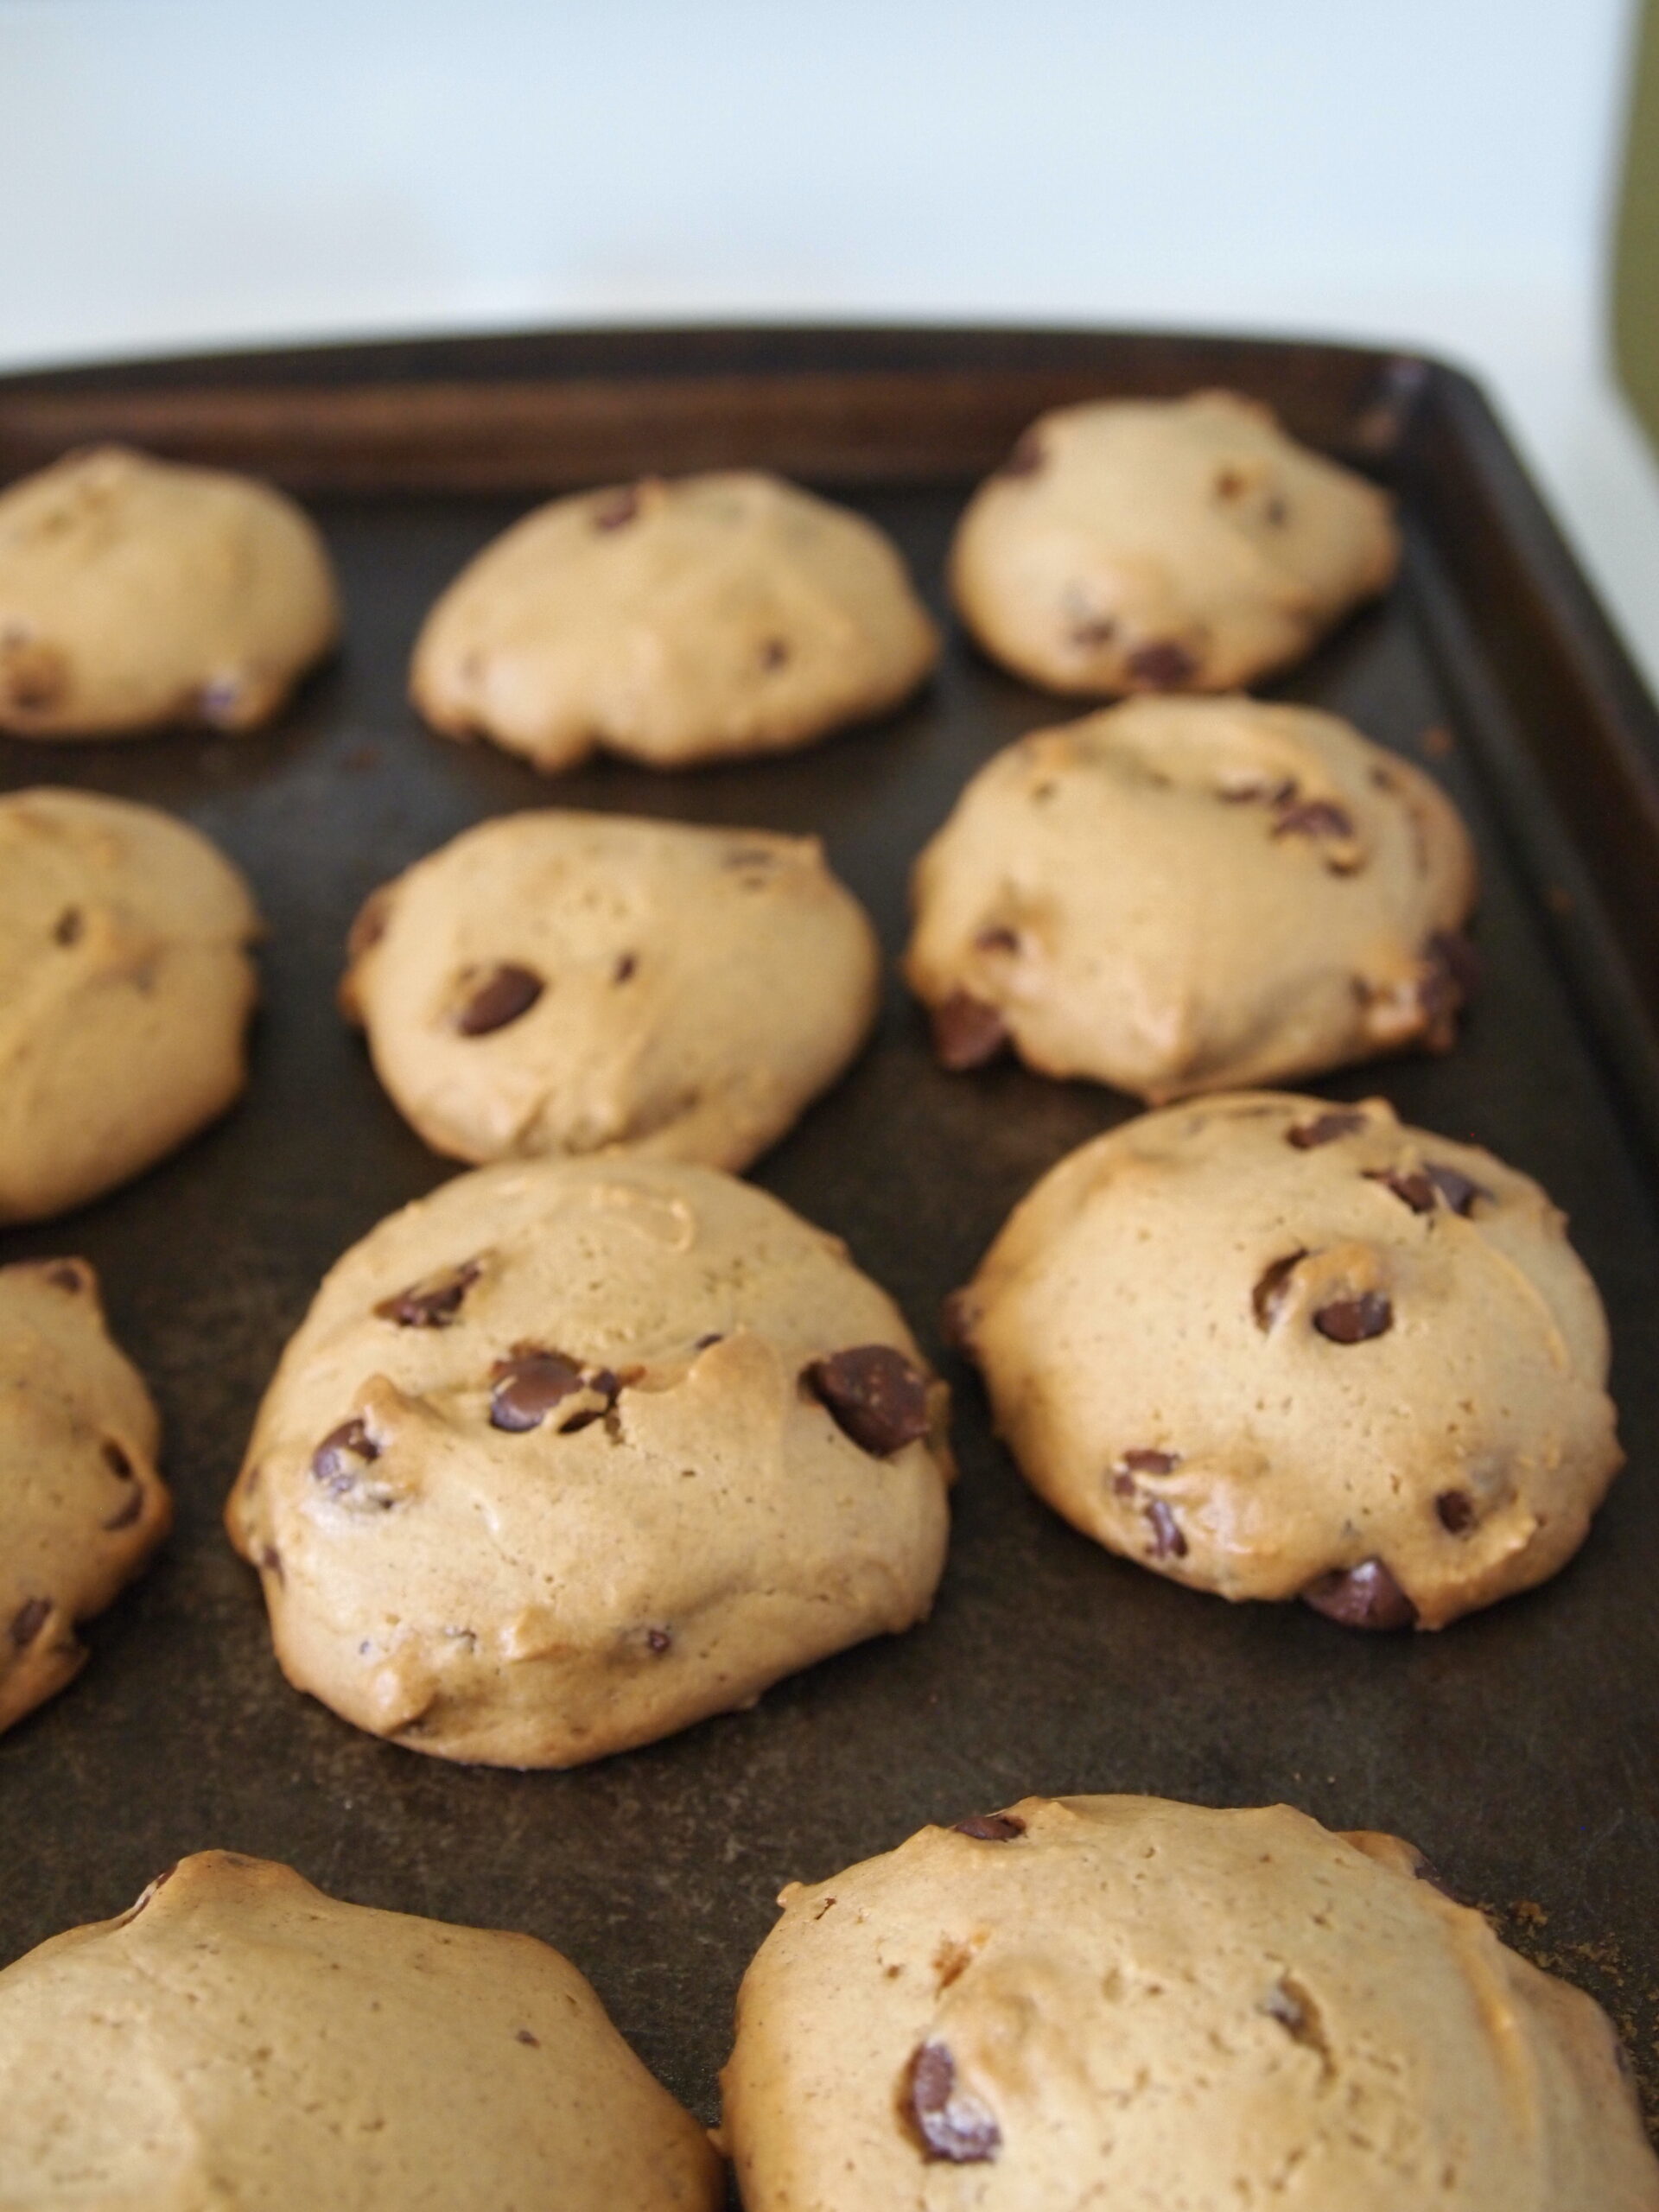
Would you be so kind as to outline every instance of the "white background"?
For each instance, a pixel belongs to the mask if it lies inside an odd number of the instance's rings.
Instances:
[[[1659,679],[1659,474],[1613,391],[1605,359],[1605,245],[1633,21],[1624,0],[0,0],[0,367],[226,342],[569,321],[799,315],[1117,321],[1356,335],[1450,353],[1492,388],[1650,674]]]

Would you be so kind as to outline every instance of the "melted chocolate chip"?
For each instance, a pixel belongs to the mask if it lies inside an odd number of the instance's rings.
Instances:
[[[109,1471],[122,1481],[132,1481],[135,1471],[130,1457],[122,1446],[113,1440],[105,1440],[102,1447],[102,1454]]]
[[[1414,1625],[1416,1611],[1382,1560],[1373,1558],[1347,1570],[1337,1570],[1319,1577],[1301,1593],[1304,1602],[1320,1613],[1344,1625],[1363,1630],[1394,1630]]]
[[[72,1295],[84,1294],[89,1287],[89,1276],[82,1263],[71,1260],[51,1262],[44,1268],[44,1278],[48,1284]]]
[[[1471,1217],[1477,1199],[1491,1201],[1494,1196],[1491,1190],[1455,1169],[1441,1163],[1427,1162],[1423,1172],[1450,1211],[1465,1217]]]
[[[724,1340],[723,1332],[705,1332],[694,1340],[692,1348],[694,1351],[702,1351]]]
[[[33,1643],[43,1627],[51,1611],[50,1600],[36,1598],[25,1601],[12,1617],[10,1629],[10,1639],[15,1648],[22,1650]]]
[[[849,1349],[813,1363],[804,1370],[804,1379],[852,1442],[874,1456],[887,1457],[927,1435],[928,1423],[927,1389],[923,1376],[904,1355],[890,1346],[879,1344]]]
[[[1313,1327],[1332,1343],[1351,1345],[1375,1339],[1389,1331],[1394,1319],[1391,1301],[1382,1294],[1367,1290],[1351,1298],[1335,1300],[1318,1309],[1313,1315]]]
[[[1190,681],[1198,671],[1198,663],[1188,649],[1174,639],[1149,642],[1135,649],[1128,657],[1128,671],[1136,683],[1148,689],[1174,689]]]
[[[454,1319],[467,1290],[478,1281],[482,1271],[480,1263],[472,1260],[426,1279],[377,1304],[372,1310],[377,1317],[404,1327],[438,1328],[447,1326]]]
[[[262,1569],[275,1574],[279,1583],[285,1583],[285,1572],[280,1554],[274,1544],[267,1542],[261,1547],[258,1563]]]
[[[84,918],[80,909],[71,906],[60,915],[53,931],[54,942],[60,947],[67,948],[78,944],[84,932]]]
[[[1430,1178],[1421,1171],[1367,1171],[1366,1179],[1383,1185],[1415,1213],[1421,1215],[1433,1212],[1437,1203],[1436,1188]]]
[[[1287,1132],[1287,1142],[1298,1150],[1313,1149],[1361,1131],[1366,1125],[1366,1116],[1357,1109],[1337,1109],[1320,1114],[1310,1122],[1294,1126]]]
[[[1189,1546],[1171,1508],[1164,1499],[1155,1498],[1145,1504],[1144,1512],[1152,1533],[1152,1556],[1158,1559],[1185,1557]]]
[[[620,956],[614,963],[612,978],[613,984],[620,985],[631,980],[638,970],[638,959],[636,955],[630,951]]]
[[[582,1373],[578,1364],[560,1352],[521,1344],[505,1358],[497,1361],[491,1370],[492,1394],[490,1417],[492,1427],[513,1433],[535,1429],[563,1400],[582,1389]]]
[[[1297,835],[1314,839],[1342,839],[1352,837],[1355,832],[1354,822],[1344,810],[1332,803],[1319,800],[1294,802],[1279,811],[1272,832],[1274,838]]]
[[[1117,634],[1117,623],[1114,618],[1103,614],[1081,618],[1072,625],[1069,634],[1073,644],[1084,648],[1102,646],[1109,643]]]
[[[665,1628],[653,1627],[646,1630],[645,1640],[648,1648],[653,1654],[660,1656],[664,1654],[671,1648],[673,1638],[671,1631]]]
[[[1265,1331],[1274,1326],[1288,1294],[1289,1281],[1296,1267],[1307,1255],[1305,1249],[1300,1249],[1274,1260],[1263,1271],[1252,1290],[1252,1307],[1257,1325]]]
[[[539,2049],[541,2046],[539,2038],[527,2028],[521,2027],[515,2031],[515,2039],[520,2044],[531,2048]]]
[[[965,1287],[948,1294],[940,1307],[940,1331],[945,1343],[956,1350],[971,1354],[973,1347],[972,1333],[974,1313],[970,1291]]]
[[[984,2162],[995,2158],[1001,2143],[1001,2131],[994,2114],[978,2096],[957,2086],[954,2057],[944,2044],[928,2041],[918,2047],[911,2061],[907,2087],[908,2106],[927,2158],[961,2164]]]
[[[944,1069],[959,1072],[982,1065],[998,1057],[1008,1041],[1008,1033],[998,1009],[963,992],[956,992],[930,1011],[935,1054]]]
[[[1133,1498],[1136,1494],[1136,1483],[1133,1475],[1126,1471],[1119,1471],[1113,1476],[1111,1487],[1114,1495],[1124,1498]]]
[[[1459,932],[1434,932],[1424,950],[1424,968],[1418,984],[1418,998],[1424,1020],[1424,1040],[1432,1049],[1447,1050],[1455,1039],[1456,1019],[1479,986],[1482,965],[1472,944]]]
[[[1180,1455],[1156,1449],[1137,1448],[1122,1452],[1120,1465],[1128,1471],[1161,1476],[1173,1472],[1180,1465]]]
[[[1014,1840],[1026,1834],[1027,1823],[1020,1816],[1001,1813],[986,1815],[973,1815],[955,1824],[952,1831],[976,1840],[1001,1842]]]
[[[135,1485],[115,1513],[100,1524],[105,1533],[117,1533],[132,1526],[142,1517],[145,1500],[142,1489]]]
[[[380,1457],[380,1447],[360,1419],[352,1419],[336,1427],[319,1444],[311,1460],[312,1478],[335,1496],[340,1496],[358,1484],[365,1467]]]
[[[472,985],[467,996],[453,1015],[453,1027],[461,1034],[471,1038],[494,1033],[521,1018],[535,1005],[545,988],[542,979],[528,969],[513,963],[503,963],[488,971],[481,980]]]
[[[1012,928],[1003,925],[992,925],[980,929],[974,939],[976,949],[983,952],[1014,952],[1019,950],[1020,938]]]
[[[594,509],[592,518],[593,529],[600,532],[608,532],[622,528],[635,519],[639,509],[639,496],[636,487],[630,486],[620,490],[601,501]]]
[[[1439,1493],[1434,1499],[1435,1510],[1440,1523],[1448,1533],[1457,1536],[1466,1534],[1475,1524],[1478,1516],[1473,1497],[1466,1491],[1454,1488]]]
[[[1033,430],[1027,430],[1018,439],[997,473],[1003,477],[1016,478],[1033,475],[1043,467],[1046,457],[1041,440]]]

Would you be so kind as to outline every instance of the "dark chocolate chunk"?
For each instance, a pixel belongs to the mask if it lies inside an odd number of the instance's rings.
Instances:
[[[1455,1487],[1439,1493],[1433,1501],[1439,1520],[1448,1533],[1457,1536],[1465,1534],[1474,1526],[1478,1516],[1474,1499],[1468,1491]]]
[[[1382,1185],[1415,1213],[1421,1215],[1433,1212],[1437,1203],[1435,1185],[1423,1171],[1367,1171],[1367,1179]]]
[[[315,1451],[310,1465],[313,1478],[336,1497],[356,1485],[365,1467],[380,1456],[380,1447],[360,1419],[351,1419],[331,1431]]]
[[[477,1261],[468,1261],[424,1280],[382,1301],[372,1308],[376,1316],[405,1327],[438,1328],[448,1325],[457,1314],[467,1290],[478,1281],[482,1269]]]
[[[73,1260],[50,1262],[44,1270],[45,1279],[51,1286],[73,1295],[84,1294],[91,1286],[89,1274],[82,1263]]]
[[[1137,1448],[1122,1452],[1119,1465],[1126,1471],[1157,1476],[1166,1475],[1174,1471],[1180,1464],[1180,1455],[1150,1448]]]
[[[582,1373],[577,1363],[558,1351],[521,1344],[505,1358],[497,1361],[491,1370],[492,1394],[490,1417],[492,1426],[505,1432],[523,1433],[537,1427],[550,1410],[582,1387]]]
[[[535,1005],[545,988],[541,978],[524,966],[505,963],[485,973],[480,979],[469,984],[467,995],[453,1016],[453,1026],[461,1034],[473,1037],[492,1033],[518,1020]]]
[[[1119,1471],[1113,1476],[1111,1485],[1114,1495],[1125,1498],[1132,1498],[1137,1494],[1135,1479],[1133,1475],[1126,1471]]]
[[[1273,1261],[1263,1271],[1252,1290],[1252,1306],[1257,1325],[1266,1331],[1276,1323],[1287,1294],[1290,1277],[1300,1262],[1307,1256],[1306,1249],[1299,1249]]]
[[[976,1840],[1002,1842],[1016,1839],[1026,1833],[1027,1823],[1020,1816],[1002,1813],[970,1815],[953,1825],[955,1832]]]
[[[532,2031],[526,2028],[521,2027],[515,2031],[515,2039],[519,2043],[528,2047],[537,2049],[541,2048],[540,2040]]]
[[[639,512],[639,499],[637,487],[630,486],[618,491],[602,500],[596,507],[592,517],[593,527],[597,532],[607,532],[620,529],[632,521]]]
[[[1434,1050],[1448,1050],[1455,1039],[1456,1019],[1479,986],[1482,963],[1471,942],[1459,932],[1434,932],[1423,950],[1424,968],[1418,984],[1419,1002],[1424,1019],[1424,1040]]]
[[[68,948],[78,943],[84,933],[84,917],[79,908],[70,906],[59,917],[53,931],[54,941],[60,947]]]
[[[995,1058],[1004,1049],[1009,1035],[998,1009],[965,993],[957,992],[930,1010],[934,1052],[942,1065],[953,1072],[980,1067]]]
[[[619,985],[625,983],[631,980],[638,970],[638,959],[636,954],[626,952],[618,957],[613,969],[613,983]]]
[[[10,1632],[12,1643],[18,1649],[25,1649],[33,1643],[43,1627],[51,1611],[51,1602],[47,1599],[35,1598],[25,1601],[12,1617]]]
[[[1147,689],[1173,689],[1190,681],[1198,671],[1198,664],[1188,649],[1176,640],[1157,640],[1135,648],[1128,657],[1128,671],[1137,683]]]
[[[1034,431],[1029,429],[1020,436],[997,473],[1001,476],[1016,478],[1035,474],[1042,468],[1046,458],[1041,441]]]
[[[671,1631],[666,1628],[652,1627],[646,1630],[645,1640],[648,1648],[652,1653],[659,1656],[666,1653],[671,1647],[673,1639]]]
[[[1393,1324],[1393,1310],[1389,1300],[1381,1293],[1365,1291],[1354,1297],[1335,1300],[1318,1309],[1313,1315],[1313,1326],[1323,1337],[1337,1344],[1351,1345],[1375,1339],[1388,1331]]]
[[[1278,811],[1272,833],[1275,838],[1289,836],[1336,839],[1351,838],[1355,833],[1355,824],[1345,810],[1331,802],[1318,800],[1293,802]]]
[[[962,2164],[984,2162],[995,2158],[1001,2143],[1001,2131],[994,2114],[980,2098],[957,2084],[955,2062],[946,2045],[930,2041],[919,2046],[911,2060],[906,2093],[909,2107],[927,2158]]]
[[[885,1458],[928,1434],[927,1388],[924,1378],[906,1356],[889,1345],[877,1344],[849,1349],[812,1363],[804,1371],[804,1380],[849,1439],[862,1450]]]
[[[1442,1163],[1427,1162],[1423,1173],[1452,1211],[1465,1217],[1471,1216],[1477,1199],[1492,1201],[1493,1192],[1458,1170]]]
[[[1167,1503],[1160,1498],[1154,1498],[1145,1505],[1144,1513],[1152,1532],[1152,1556],[1158,1559],[1185,1557],[1188,1550],[1187,1541]]]
[[[1315,1148],[1363,1130],[1366,1125],[1366,1116],[1363,1112],[1351,1109],[1337,1109],[1322,1113],[1310,1122],[1293,1126],[1287,1134],[1287,1141],[1295,1148],[1302,1150]]]
[[[724,1340],[723,1332],[705,1332],[694,1340],[692,1349],[696,1351],[703,1351]]]
[[[1304,1602],[1325,1616],[1344,1625],[1363,1630],[1394,1630],[1414,1625],[1416,1617],[1414,1608],[1381,1560],[1372,1558],[1350,1569],[1334,1571],[1319,1577],[1301,1593]]]
[[[274,1573],[280,1583],[285,1583],[285,1573],[281,1555],[276,1546],[268,1542],[260,1547],[258,1563],[263,1570]]]

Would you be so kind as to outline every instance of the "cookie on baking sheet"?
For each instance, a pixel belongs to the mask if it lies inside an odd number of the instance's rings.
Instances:
[[[612,487],[561,499],[533,512],[482,551],[434,606],[418,639],[411,671],[412,701],[431,725],[454,737],[486,736],[548,771],[572,767],[599,746],[659,767],[796,747],[899,704],[936,664],[940,643],[893,545],[871,522],[773,476],[754,472],[727,472]]]
[[[1417,1852],[1389,1835],[1333,1833],[1288,1807],[1221,1811],[1141,1796],[1029,1797],[1008,1810],[923,1830],[895,1850],[781,1896],[783,1914],[744,1975],[721,2126],[748,2212],[895,2212],[972,2205],[980,2212],[1162,2212],[1294,2203],[1310,2212],[1513,2211],[1656,2212],[1659,2176],[1611,2024],[1590,1997],[1529,1965],[1500,1942],[1479,1913],[1450,1900]]]
[[[39,2212],[80,2212],[95,2203],[131,2212],[196,2212],[209,2204],[258,2212],[330,2207],[359,2212],[556,2207],[562,2212],[711,2212],[724,2201],[720,2161],[696,2121],[652,2077],[612,2024],[590,1985],[556,1949],[528,1936],[487,1931],[336,1901],[283,1865],[213,1850],[186,1858],[156,1880],[126,1914],[55,1936],[0,1973],[0,2200]]]
[[[435,1148],[471,1161],[624,1148],[738,1170],[785,1132],[810,1101],[840,1075],[868,1034],[880,995],[880,950],[868,917],[829,870],[818,840],[549,810],[496,819],[469,830],[372,895],[354,931],[342,1003],[365,1026],[376,1069],[400,1109]]]
[[[299,677],[334,644],[340,621],[330,566],[317,530],[293,502],[268,485],[239,475],[169,462],[113,445],[77,452],[0,493],[0,729],[35,739],[112,738],[178,723],[239,731],[270,720]]]
[[[1268,407],[1226,391],[1203,391],[1179,400],[1100,401],[1060,409],[1041,417],[1022,435],[1004,467],[981,486],[963,516],[950,555],[950,583],[957,607],[982,646],[1016,673],[1057,691],[1230,690],[1300,659],[1344,613],[1392,582],[1400,549],[1389,497],[1373,485],[1287,437]]]
[[[225,1110],[245,1087],[244,1035],[257,985],[248,949],[260,925],[245,880],[212,843],[186,823],[149,806],[78,791],[40,787],[0,797],[0,1222],[41,1218],[81,1204],[140,1173]]]
[[[752,1704],[779,1677],[869,1636],[906,1629],[926,1613],[943,1566],[947,1529],[947,1403],[892,1300],[850,1263],[843,1246],[758,1190],[709,1168],[631,1158],[498,1166],[467,1173],[380,1224],[330,1272],[270,1386],[226,1516],[234,1543],[261,1571],[277,1656],[289,1679],[359,1726],[440,1757],[514,1766],[569,1766],[658,1738],[709,1714]]]
[[[1481,1149],[1403,1126],[1381,1098],[1354,1107],[1265,1093],[1230,1095],[1142,1116],[1084,1145],[1047,1173],[1014,1211],[951,1312],[957,1332],[983,1372],[997,1427],[1037,1491],[1090,1536],[1173,1579],[1236,1599],[1298,1598],[1350,1626],[1433,1628],[1546,1579],[1573,1556],[1622,1460],[1607,1391],[1609,1334],[1596,1287],[1567,1239],[1564,1218],[1536,1184]]]
[[[907,979],[931,1011],[938,1052],[948,1067],[972,1066],[1010,1045],[1030,1066],[1053,1077],[1089,1076],[1155,1102],[1201,1090],[1308,1074],[1408,1046],[1451,1046],[1473,957],[1459,933],[1476,896],[1475,857],[1460,816],[1433,780],[1330,714],[1235,697],[1218,700],[1135,700],[1026,738],[996,755],[972,780],[915,867]]]
[[[103,1610],[143,1567],[171,1524],[171,1499],[156,1469],[159,1422],[143,1380],[107,1335],[94,1269],[83,1260],[67,1259],[0,1266],[0,1732],[72,1681],[87,1656],[74,1635],[76,1623]]]

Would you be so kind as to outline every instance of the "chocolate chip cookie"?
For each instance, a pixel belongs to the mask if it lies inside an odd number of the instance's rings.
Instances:
[[[1020,740],[978,772],[915,867],[907,978],[931,1012],[938,1056],[950,1068],[975,1066],[1010,1046],[1027,1065],[1050,1076],[1093,1077],[1156,1103],[1197,1091],[1306,1075],[1406,1046],[1448,1049],[1475,973],[1462,931],[1476,893],[1471,842],[1452,803],[1428,776],[1332,715],[1233,697],[1218,700],[1138,699]]]
[[[0,797],[0,1222],[41,1218],[81,1204],[138,1173],[226,1110],[245,1083],[244,1034],[257,984],[247,949],[260,925],[242,876],[206,838],[183,823],[148,806],[68,790],[34,789]]]
[[[283,1865],[213,1850],[187,1858],[160,1876],[121,1916],[57,1935],[0,1973],[0,2187],[7,2203],[50,2212],[119,2205],[126,2212],[200,2212],[209,2204],[258,2212],[351,2207],[351,2212],[474,2212],[474,2207],[558,2207],[561,2212],[713,2212],[724,2200],[720,2163],[702,2128],[652,2076],[611,2023],[591,1986],[556,1949],[527,1936],[480,1930],[336,1901]]]
[[[435,1148],[471,1161],[622,1149],[740,1169],[785,1132],[810,1101],[841,1074],[873,1024],[880,988],[880,946],[864,911],[830,872],[817,840],[552,810],[516,814],[473,829],[372,894],[356,927],[342,1002],[365,1026],[377,1071],[402,1111]]]
[[[1302,658],[1343,613],[1390,583],[1400,549],[1389,498],[1375,486],[1287,437],[1268,407],[1226,391],[1205,391],[1178,400],[1101,401],[1061,409],[1039,418],[967,506],[950,559],[952,592],[963,620],[985,650],[1019,675],[1058,691],[1103,694],[1149,690],[1217,691],[1246,685]]]
[[[103,1610],[143,1567],[170,1526],[172,1502],[155,1467],[160,1425],[143,1382],[107,1335],[95,1272],[84,1260],[65,1259],[0,1266],[0,1732],[72,1681],[87,1656],[74,1635],[76,1623]]]
[[[963,1342],[982,1370],[997,1426],[1033,1487],[1086,1535],[1172,1579],[1236,1599],[1300,1598],[1332,1618],[1357,1628],[1435,1627],[1549,1577],[1573,1555],[1621,1460],[1607,1383],[1608,1330],[1594,1284],[1567,1241],[1564,1219],[1535,1182],[1478,1147],[1402,1126],[1382,1099],[1355,1107],[1268,1093],[1231,1095],[1142,1116],[1087,1143],[1058,1163],[1015,1210],[951,1312]]]
[[[782,1896],[783,1916],[745,1974],[724,2090],[723,2129],[748,2212],[855,2212],[970,2206],[989,2212],[1165,2212],[1293,2203],[1322,2212],[1394,2212],[1431,2203],[1445,2212],[1656,2211],[1659,2176],[1611,2024],[1592,1999],[1508,1950],[1478,1912],[1450,1900],[1419,1853],[1389,1835],[1332,1833],[1290,1808],[1222,1811],[1137,1796],[1027,1797],[1006,1811],[924,1829],[896,1850]]]
[[[652,1739],[709,1714],[752,1704],[779,1677],[873,1634],[903,1630],[925,1614],[943,1566],[947,1526],[947,1402],[891,1300],[852,1266],[842,1246],[757,1190],[709,1168],[633,1159],[501,1165],[469,1173],[382,1223],[335,1266],[287,1351],[264,1402],[226,1516],[234,1543],[260,1569],[278,1658],[289,1679],[361,1727],[442,1758],[517,1766],[568,1766]]]
[[[411,674],[412,700],[431,725],[451,736],[486,736],[549,771],[575,766],[598,746],[661,767],[796,747],[898,705],[934,666],[940,644],[893,545],[866,519],[765,473],[727,472],[667,480],[654,478],[558,499],[529,515],[479,555],[432,609],[417,643]]]
[[[117,446],[77,452],[0,493],[0,730],[50,740],[124,736],[179,722],[239,731],[270,720],[300,676],[334,645],[340,621],[332,572],[320,535],[299,507],[270,486],[242,476],[166,461]]]

